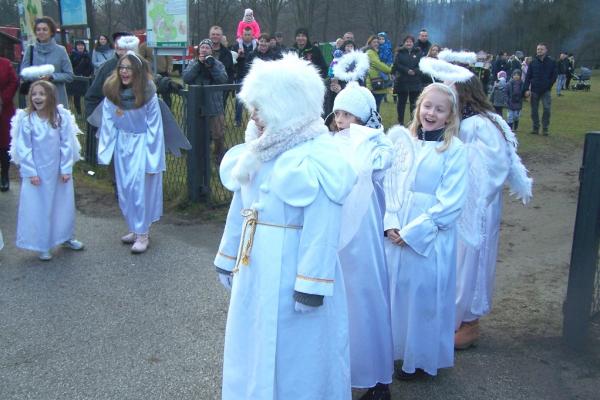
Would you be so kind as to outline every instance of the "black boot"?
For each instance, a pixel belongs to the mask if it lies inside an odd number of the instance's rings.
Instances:
[[[9,190],[9,177],[10,157],[8,153],[8,149],[0,149],[0,170],[1,168],[0,177],[0,191],[5,192]]]
[[[510,128],[510,129],[514,131],[513,124],[512,122],[507,122],[507,123]]]
[[[386,384],[377,383],[375,387],[370,388],[363,396],[361,396],[359,400],[391,400],[391,395],[389,390],[389,386]]]
[[[519,121],[517,120],[516,119],[513,123],[513,130],[515,133],[518,129]]]

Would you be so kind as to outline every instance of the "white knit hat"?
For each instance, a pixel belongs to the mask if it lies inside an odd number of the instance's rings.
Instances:
[[[333,111],[340,110],[353,114],[365,124],[376,129],[379,126],[372,126],[379,117],[376,110],[376,104],[375,99],[370,90],[361,86],[357,82],[353,81],[348,83],[344,89],[338,93],[334,100]],[[374,117],[375,120],[371,121]]]

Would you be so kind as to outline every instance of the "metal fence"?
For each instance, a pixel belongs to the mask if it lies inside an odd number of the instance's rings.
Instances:
[[[582,348],[586,344],[590,320],[600,314],[600,184],[600,132],[587,133],[585,140],[583,161],[580,173],[580,186],[571,257],[567,295],[564,307],[563,336],[569,345],[576,348]]]

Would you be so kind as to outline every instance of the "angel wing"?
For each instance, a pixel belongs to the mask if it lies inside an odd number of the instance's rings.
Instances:
[[[410,133],[406,128],[397,125],[388,130],[388,136],[394,144],[394,155],[392,165],[388,170],[384,179],[384,185],[386,208],[387,212],[397,212],[401,210],[404,205],[415,167],[415,143]]]

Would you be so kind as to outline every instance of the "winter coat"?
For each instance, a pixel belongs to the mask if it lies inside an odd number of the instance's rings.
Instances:
[[[413,47],[412,49],[402,48],[397,53],[391,73],[396,75],[395,86],[395,91],[399,92],[418,91],[422,90],[422,79],[421,72],[419,69],[419,62],[421,58],[421,50],[417,47]],[[409,70],[413,70],[416,74],[412,75],[407,74]]]
[[[243,20],[239,22],[236,32],[236,38],[242,38],[244,30],[249,27],[252,31],[252,35],[254,39],[258,39],[261,33],[259,24],[255,19],[251,22],[247,22]]]
[[[19,81],[15,71],[9,60],[3,57],[0,57],[0,98],[1,102],[0,113],[0,149],[8,149],[10,142],[10,122],[12,117],[15,113],[15,108],[13,102],[14,97],[18,87]]]
[[[417,40],[414,45],[416,47],[420,49],[422,57],[428,56],[427,55],[432,45],[432,43],[428,40],[424,42]]]
[[[94,79],[85,94],[85,110],[86,118],[90,116],[96,108],[102,101],[104,99],[103,86],[106,80],[115,70],[119,59],[115,56],[104,63],[96,73]]]
[[[508,85],[503,77],[499,81],[494,84],[492,91],[490,95],[490,99],[492,103],[495,107],[508,107],[508,92],[507,87]]]
[[[104,63],[113,58],[115,54],[115,51],[107,45],[100,45],[95,48],[92,53],[92,61],[94,68],[94,73],[96,73]]]
[[[59,103],[68,108],[69,104],[65,84],[73,81],[73,69],[68,55],[64,47],[56,43],[54,39],[50,39],[50,41],[45,43],[41,43],[37,41],[33,47],[33,62],[30,65],[30,54],[32,47],[27,46],[21,65],[21,70],[32,65],[37,66],[48,64],[52,64],[55,69],[50,81],[56,86]]]
[[[387,93],[388,89],[386,88],[379,90],[373,90],[372,87],[371,80],[375,78],[381,78],[381,73],[389,74],[392,70],[390,66],[381,61],[377,52],[372,49],[368,49],[366,52],[369,58],[370,65],[368,73],[367,85],[368,89],[372,91],[372,93],[377,94],[383,94]]]
[[[566,58],[564,59],[559,59],[557,62],[557,74],[567,75],[569,73],[570,65],[570,61]]]
[[[91,59],[86,49],[84,52],[80,53],[75,50],[71,53],[70,58],[73,70],[75,76],[81,76],[88,77],[92,75],[93,71],[93,65]]]
[[[294,51],[302,58],[312,63],[318,69],[321,76],[324,80],[327,76],[328,66],[319,48],[309,44],[305,47],[303,49],[299,49],[296,44],[290,49]]]
[[[523,80],[515,80],[511,79],[508,83],[507,87],[508,105],[509,110],[521,110],[523,106],[523,95],[522,97],[523,89]]]
[[[183,73],[183,82],[189,85],[214,85],[225,84],[229,81],[224,65],[218,60],[214,58],[214,65],[210,68],[196,59],[190,63]],[[223,114],[224,110],[223,97],[223,91],[216,90],[209,93],[206,106],[202,111],[203,115],[211,116]]]
[[[524,85],[525,89],[540,95],[550,90],[557,79],[557,71],[556,62],[550,57],[546,56],[543,60],[538,57],[534,58],[529,66]]]
[[[232,54],[230,50],[222,46],[218,50],[212,49],[212,55],[224,65],[227,76],[227,83],[233,83],[234,81],[236,72]]]

